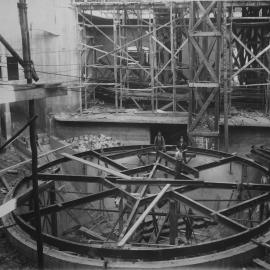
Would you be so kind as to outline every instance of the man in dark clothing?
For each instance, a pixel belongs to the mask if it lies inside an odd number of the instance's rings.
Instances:
[[[165,140],[160,131],[159,131],[154,140],[154,144],[156,148],[156,160],[158,156],[158,151],[163,151],[167,150],[165,148]]]

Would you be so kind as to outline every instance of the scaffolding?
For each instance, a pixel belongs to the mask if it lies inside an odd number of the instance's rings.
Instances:
[[[188,135],[190,143],[194,143],[199,138],[209,138],[209,148],[219,149],[219,132],[220,116],[223,109],[224,115],[225,145],[228,145],[228,119],[232,101],[236,103],[243,98],[248,98],[269,112],[269,39],[269,11],[270,5],[268,1],[259,1],[253,2],[239,1],[137,1],[76,1],[74,4],[78,13],[78,21],[81,35],[81,80],[80,84],[82,99],[81,110],[86,109],[94,102],[97,95],[103,95],[104,99],[113,99],[116,112],[132,107],[142,110],[180,112],[188,112]]]

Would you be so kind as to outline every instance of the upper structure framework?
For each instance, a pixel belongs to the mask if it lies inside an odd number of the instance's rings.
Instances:
[[[225,140],[228,146],[227,118],[233,101],[235,106],[241,102],[252,104],[269,110],[268,86],[269,82],[269,2],[265,1],[123,1],[75,1],[74,4],[78,13],[78,19],[80,32],[81,58],[81,88],[82,100],[81,109],[86,109],[98,94],[107,99],[113,98],[116,111],[134,106],[141,110],[189,111],[188,134],[191,142],[198,136],[217,138],[219,134],[219,126],[220,114],[224,112]],[[213,147],[218,148],[217,140],[213,139]]]

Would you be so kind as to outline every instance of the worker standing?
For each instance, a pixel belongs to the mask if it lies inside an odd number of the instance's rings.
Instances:
[[[154,144],[156,149],[156,160],[158,156],[158,151],[166,151],[165,142],[165,140],[160,131],[159,131],[154,140]]]
[[[183,149],[183,151],[187,149],[187,144],[182,135],[179,139],[178,145]]]
[[[184,161],[183,150],[180,145],[177,145],[176,149],[175,160],[176,158],[175,171],[175,179],[177,179],[181,178],[181,174],[183,170],[183,163]]]

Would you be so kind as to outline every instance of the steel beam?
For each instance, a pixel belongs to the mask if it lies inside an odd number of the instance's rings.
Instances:
[[[229,156],[231,157],[222,158],[216,161],[200,165],[195,167],[198,171],[206,170],[212,168],[226,164],[237,160],[235,156]]]
[[[107,155],[110,159],[118,159],[127,157],[136,155],[141,154],[145,154],[155,150],[155,146],[151,146],[149,147],[145,147],[138,149],[128,151],[120,153],[115,153]]]
[[[239,232],[241,232],[248,229],[244,226],[225,216],[224,216],[218,212],[216,212],[213,210],[193,200],[186,196],[175,191],[172,191],[171,194],[175,199],[177,199],[182,202],[194,209],[204,214],[210,216],[208,217],[216,218],[222,223],[226,225]]]
[[[186,171],[191,174],[195,176],[193,177],[199,177],[199,171],[195,168],[193,168],[183,163],[184,172],[185,171]],[[169,155],[168,154],[161,151],[158,151],[159,156],[163,157],[164,158],[170,162],[174,164],[176,163],[176,159],[173,157]]]
[[[89,154],[97,158],[105,163],[106,163],[117,169],[122,170],[127,170],[128,168],[114,161],[108,157],[101,154],[93,150],[89,153]]]
[[[41,208],[40,211],[41,216],[42,216],[58,212],[64,210],[68,208],[87,203],[102,199],[105,197],[114,196],[118,194],[119,194],[119,190],[117,188],[113,188],[111,189],[94,194],[93,194],[76,199],[61,203],[62,204],[55,204],[45,207]],[[27,220],[32,219],[35,215],[33,211],[30,211],[30,212],[22,214],[21,217]]]
[[[257,205],[270,199],[270,193],[265,193],[263,194],[258,196],[242,202],[228,208],[222,210],[217,213],[219,213],[227,216],[243,210]]]

